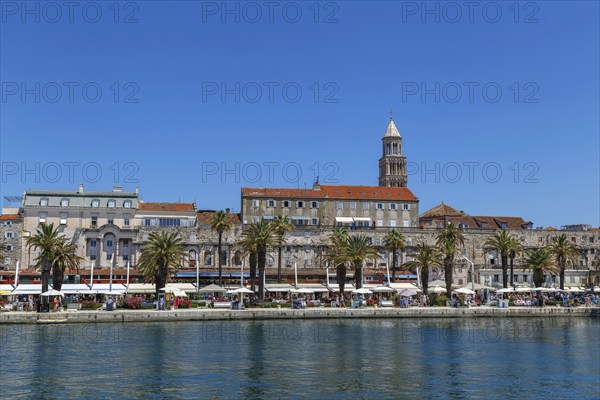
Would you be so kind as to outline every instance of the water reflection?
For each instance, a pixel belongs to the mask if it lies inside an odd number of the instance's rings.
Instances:
[[[291,397],[364,398],[459,398],[470,397],[495,398],[512,397],[516,392],[520,398],[559,397],[599,398],[600,356],[598,346],[599,319],[586,318],[514,319],[364,320],[229,321],[121,324],[88,324],[0,327],[0,348],[1,398],[105,398],[118,397],[135,399],[160,398],[287,398]]]

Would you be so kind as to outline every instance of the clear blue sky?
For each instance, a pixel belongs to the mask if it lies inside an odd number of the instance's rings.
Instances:
[[[2,195],[19,195],[28,188],[74,189],[83,181],[87,189],[106,190],[116,184],[133,191],[137,179],[143,201],[196,201],[199,209],[240,208],[240,187],[310,187],[318,168],[322,183],[377,185],[380,144],[391,110],[404,140],[403,150],[410,164],[409,188],[419,197],[422,212],[442,201],[474,215],[516,215],[543,226],[577,223],[600,224],[599,63],[599,7],[596,1],[551,2],[481,2],[472,10],[458,3],[414,2],[280,2],[271,9],[263,3],[235,3],[182,1],[96,2],[81,2],[73,9],[37,2],[1,2],[0,46]]]

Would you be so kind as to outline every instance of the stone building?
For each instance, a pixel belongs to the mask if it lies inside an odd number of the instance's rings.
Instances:
[[[22,242],[22,230],[23,222],[21,216],[17,214],[7,214],[3,213],[0,217],[0,257],[1,261],[0,266],[0,270],[5,270],[14,269],[16,264],[20,257]]]
[[[379,161],[379,186],[392,187],[407,187],[406,157],[402,153],[402,138],[391,116],[390,121],[382,140],[382,156]]]

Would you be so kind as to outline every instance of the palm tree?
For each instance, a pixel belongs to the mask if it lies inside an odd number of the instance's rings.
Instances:
[[[158,299],[159,289],[165,287],[171,277],[175,272],[185,254],[182,243],[182,239],[178,236],[177,232],[152,232],[148,238],[147,247],[142,249],[139,261],[140,267],[139,269],[147,283],[155,283],[155,290]]]
[[[396,255],[398,249],[399,250],[403,251],[406,245],[406,241],[404,235],[393,228],[392,230],[388,231],[384,238],[384,248],[388,249],[392,251],[392,277],[391,281],[395,282],[397,258]]]
[[[266,263],[266,255],[268,247],[275,247],[280,245],[280,238],[276,233],[273,224],[262,220],[256,223],[248,225],[242,233],[240,242],[244,248],[251,249],[255,249],[257,256],[257,261],[259,272],[259,284],[260,302],[264,301],[264,279]]]
[[[510,241],[509,248],[508,256],[510,261],[510,286],[513,287],[514,285],[514,260],[516,256],[522,253],[523,249],[521,244],[521,240],[515,236],[512,236]]]
[[[222,276],[222,236],[224,232],[228,232],[232,229],[233,225],[228,215],[222,209],[214,214],[212,218],[210,223],[211,231],[217,231],[218,235],[218,250],[217,248],[218,255],[217,259],[218,265],[219,285],[223,285]]]
[[[370,244],[370,238],[364,235],[353,235],[348,237],[344,245],[341,249],[341,252],[339,256],[340,261],[347,262],[354,266],[356,287],[358,289],[362,287],[362,269],[364,260],[369,259],[375,259],[379,257],[379,255],[374,247]]]
[[[38,228],[35,235],[31,236],[26,239],[26,244],[28,248],[36,248],[41,252],[37,258],[37,265],[41,267],[42,279],[42,293],[48,291],[49,278],[53,265],[55,248],[62,242],[58,226],[55,229],[54,224],[48,224],[42,223]],[[44,296],[41,300],[45,305],[48,301],[48,297]]]
[[[438,269],[442,267],[442,263],[440,251],[437,247],[422,242],[417,245],[414,253],[410,254],[414,261],[410,261],[404,264],[404,266],[416,272],[420,269],[420,271],[423,294],[428,295],[428,289],[429,273],[430,269]]]
[[[53,288],[56,290],[61,290],[66,269],[79,269],[79,263],[84,259],[76,255],[77,247],[74,243],[69,243],[65,237],[60,237],[52,253],[52,264]]]
[[[461,228],[452,223],[448,223],[437,233],[436,244],[440,249],[444,257],[443,259],[445,280],[447,292],[448,296],[451,292],[453,267],[454,259],[459,247],[464,246],[464,237]]]
[[[600,271],[600,258],[595,258],[592,262],[590,267],[588,271],[588,281],[590,285],[591,292],[593,295],[595,291],[594,287],[594,283],[595,283],[592,275],[592,271]]]
[[[500,230],[495,232],[493,236],[487,239],[484,243],[484,247],[491,248],[497,250],[500,255],[502,272],[503,286],[506,289],[508,285],[508,260],[509,254],[512,244],[512,236],[508,231],[504,230]],[[511,286],[512,284],[512,273],[511,275]]]
[[[255,291],[255,282],[257,266],[257,252],[255,243],[244,242],[240,240],[238,243],[239,245],[248,256],[249,260],[250,290]]]
[[[345,261],[340,256],[347,240],[348,236],[348,231],[339,227],[335,227],[329,239],[331,243],[327,250],[326,259],[328,263],[332,263],[335,267],[336,271],[336,278],[341,296],[343,296],[345,292],[344,293],[347,271],[347,267]]]
[[[533,281],[535,286],[538,287],[542,286],[544,282],[544,272],[548,272],[554,274],[558,272],[558,269],[554,261],[552,254],[545,248],[538,248],[527,253],[522,265],[523,270],[533,270]]]
[[[275,233],[279,236],[280,240],[280,244],[278,247],[278,261],[277,282],[281,284],[282,260],[282,255],[283,245],[285,244],[285,240],[284,235],[292,230],[291,219],[287,216],[277,216],[273,219],[272,223],[274,227]]]
[[[565,272],[567,261],[576,264],[580,251],[578,247],[568,240],[567,236],[563,233],[556,238],[556,240],[548,249],[551,255],[554,256],[556,263],[559,267],[560,281],[560,289],[564,291]]]

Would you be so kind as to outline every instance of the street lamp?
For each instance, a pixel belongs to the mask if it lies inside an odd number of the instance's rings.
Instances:
[[[474,263],[470,260],[464,255],[461,255],[462,258],[468,262],[471,266],[471,274],[472,286],[472,290],[475,291],[475,281],[474,268]]]

